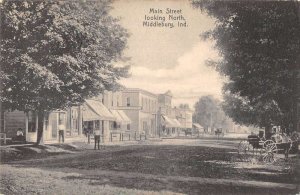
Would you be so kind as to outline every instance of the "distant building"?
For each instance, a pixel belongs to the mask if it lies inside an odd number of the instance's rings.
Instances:
[[[182,125],[176,118],[176,110],[172,108],[172,95],[171,91],[167,91],[166,93],[160,94],[158,96],[158,116],[159,132],[160,136],[178,136],[179,130],[182,126]]]
[[[154,137],[158,136],[157,125],[157,110],[158,100],[157,95],[147,91],[141,89],[133,88],[126,88],[121,91],[122,95],[122,106],[117,108],[124,111],[131,121],[130,128],[129,128],[132,134],[144,134],[149,137]]]
[[[180,130],[182,131],[180,132],[192,132],[193,126],[192,118],[193,112],[193,111],[188,108],[176,108],[176,107],[174,108],[176,115],[176,119],[180,122],[181,126]]]

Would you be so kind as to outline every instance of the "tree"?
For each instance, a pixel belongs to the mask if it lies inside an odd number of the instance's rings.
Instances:
[[[292,1],[284,2],[262,2],[212,1],[203,0],[192,2],[195,7],[200,8],[208,14],[216,19],[216,26],[213,30],[203,34],[203,38],[216,40],[216,46],[222,58],[220,61],[209,61],[209,65],[214,65],[219,72],[227,77],[228,81],[223,87],[224,97],[224,111],[237,122],[241,124],[252,125],[269,128],[272,125],[280,125],[284,128],[288,128],[294,119],[294,129],[296,129],[295,121],[297,121],[295,111],[297,100],[300,96],[297,90],[297,81],[299,81],[300,47],[300,3]]]
[[[203,126],[206,131],[208,130],[208,127],[213,128],[221,128],[228,129],[228,119],[222,109],[220,105],[221,102],[213,97],[214,96],[204,96],[200,97],[198,102],[196,102],[195,107],[194,105],[195,111],[193,115],[193,122],[199,123],[202,127]]]
[[[1,68],[0,75],[3,84],[1,90],[1,101],[5,109],[25,111],[25,112],[34,111],[42,118],[46,112],[58,109],[64,109],[70,106],[81,103],[87,98],[97,95],[106,89],[108,90],[120,87],[117,80],[128,75],[128,66],[122,68],[113,66],[114,62],[122,59],[122,52],[126,45],[128,35],[125,29],[118,24],[118,20],[109,15],[110,1],[105,0],[88,2],[82,1],[43,1],[29,0],[25,1],[11,0],[4,0],[1,5]],[[38,134],[37,143],[40,143],[42,136],[42,129]]]

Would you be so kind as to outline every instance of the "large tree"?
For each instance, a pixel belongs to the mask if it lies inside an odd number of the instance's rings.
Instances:
[[[199,123],[200,125],[204,127],[205,131],[207,131],[209,127],[213,129],[218,128],[228,129],[229,127],[228,125],[229,119],[225,114],[221,107],[220,103],[222,103],[220,101],[212,96],[208,95],[209,96],[204,96],[200,97],[198,101],[195,103],[194,107],[195,111],[193,114],[193,122]]]
[[[97,95],[106,89],[110,90],[120,86],[117,81],[122,77],[127,76],[128,67],[115,67],[114,63],[118,60],[122,60],[122,52],[125,47],[128,35],[125,29],[120,26],[117,20],[109,15],[110,5],[110,0],[94,1],[50,1],[28,0],[24,1],[14,0],[3,0],[0,10],[1,28],[1,37],[0,54],[1,65],[0,76],[3,84],[1,88],[1,101],[5,109],[37,112],[42,119],[45,112],[57,109],[62,109],[82,102],[87,98]],[[38,131],[38,137],[37,144],[41,141],[42,131]]]
[[[296,90],[299,73],[300,36],[300,3],[295,1],[277,2],[253,1],[255,2],[221,1],[213,1],[202,0],[193,2],[194,6],[200,8],[209,15],[216,19],[216,27],[202,36],[205,38],[216,40],[216,46],[222,58],[220,61],[209,61],[216,67],[219,72],[227,77],[228,81],[224,86],[224,109],[228,115],[240,124],[253,125],[269,128],[272,125],[279,125],[288,128],[292,122],[297,120],[295,111],[297,99],[300,93]]]

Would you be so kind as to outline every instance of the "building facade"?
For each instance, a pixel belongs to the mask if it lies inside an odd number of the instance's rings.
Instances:
[[[120,91],[113,92],[111,91],[104,91],[102,94],[97,97],[103,103],[105,107],[107,107],[112,114],[115,118],[115,120],[114,121],[110,121],[109,128],[110,137],[110,141],[121,141],[128,140],[132,139],[130,132],[131,128],[131,120],[126,114],[123,109],[123,105],[122,92]]]
[[[110,125],[112,122],[116,120],[115,116],[111,113],[107,107],[98,99],[94,98],[95,99],[89,99],[84,101],[86,102],[82,105],[83,111],[82,116],[84,132],[87,132],[87,134],[91,134],[93,135],[95,130],[100,130],[101,143],[102,142],[107,142],[111,141],[110,129]]]
[[[177,115],[176,111],[172,106],[172,95],[171,91],[167,91],[166,93],[160,94],[158,96],[158,116],[159,132],[160,136],[164,137],[165,136],[172,136],[174,137],[179,135],[180,130],[182,127],[181,123],[177,120]]]
[[[128,88],[121,91],[122,95],[122,106],[118,109],[122,109],[131,120],[130,129],[131,133],[141,135],[145,135],[149,137],[158,137],[157,124],[157,108],[158,102],[157,95],[141,89],[132,88]]]
[[[65,125],[64,138],[75,137],[82,135],[82,129],[81,110],[79,106],[75,106],[64,110],[47,112],[43,118],[39,117],[35,112],[30,112],[26,113],[22,111],[10,111],[2,112],[3,119],[3,123],[2,132],[5,133],[7,138],[12,138],[16,135],[18,130],[22,128],[22,130],[27,142],[37,142],[37,133],[39,129],[43,129],[43,134],[42,138],[44,142],[51,141],[55,142],[59,140],[59,136],[58,129],[59,125]]]

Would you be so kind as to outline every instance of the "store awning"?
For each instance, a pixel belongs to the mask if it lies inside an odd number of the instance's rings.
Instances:
[[[118,110],[118,112],[121,116],[123,118],[123,122],[126,124],[130,124],[132,122],[130,118],[127,116],[123,110]]]
[[[178,120],[179,125],[178,126],[177,122],[175,122],[175,120],[178,121],[175,119],[173,119],[168,117],[164,115],[162,115],[162,117],[164,120],[164,125],[167,127],[180,127],[181,126]]]
[[[182,127],[181,123],[176,119],[174,119],[172,120],[176,123],[174,124],[177,124],[177,127]]]
[[[119,122],[123,124],[130,124],[131,122],[131,121],[128,117],[124,112],[125,111],[120,110],[116,110],[110,109],[110,112],[115,116],[116,120],[116,122]]]
[[[99,120],[99,115],[92,110],[88,108],[85,108],[82,113],[83,119],[83,121],[88,121]]]
[[[102,104],[102,102],[94,100],[86,100],[85,103],[85,108],[83,112],[83,120],[87,121],[94,120],[108,120],[112,121],[116,120],[112,113]],[[97,114],[97,118],[96,116]]]
[[[116,120],[116,122],[121,122],[119,123],[123,122],[123,119],[120,115],[117,110],[114,110],[110,109],[111,114],[112,113]]]
[[[197,123],[193,123],[193,126],[197,128],[198,129],[204,129],[201,125]]]

